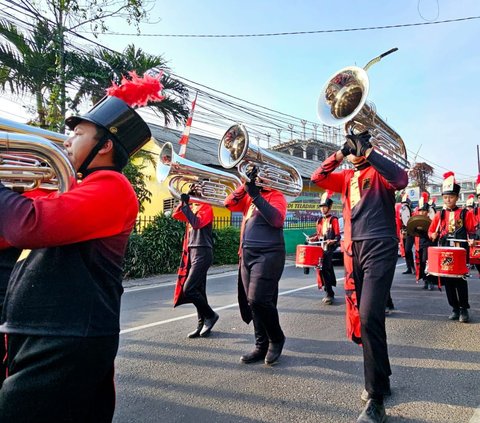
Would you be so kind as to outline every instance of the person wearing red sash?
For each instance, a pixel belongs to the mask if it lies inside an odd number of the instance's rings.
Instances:
[[[390,394],[390,381],[391,369],[389,361],[385,324],[385,309],[396,266],[398,249],[398,239],[396,235],[395,210],[395,191],[405,188],[408,182],[407,173],[396,164],[377,152],[371,145],[368,131],[357,135],[349,134],[342,149],[328,157],[312,175],[311,180],[321,188],[341,193],[343,206],[345,248],[352,260],[353,270],[353,279],[360,321],[361,342],[363,350],[364,364],[365,389],[361,397],[367,404],[356,422],[362,423],[373,422],[383,422],[387,419],[384,404],[384,396]],[[333,172],[342,162],[345,157],[354,165],[354,169]],[[347,316],[348,328],[353,328],[351,316]],[[353,297],[347,297],[347,305],[353,301]],[[347,312],[351,311],[353,307],[347,307]]]
[[[287,202],[284,194],[278,190],[259,187],[256,183],[257,171],[254,166],[247,174],[249,181],[243,184],[227,197],[224,203],[227,208],[232,211],[242,211],[243,219],[240,237],[238,295],[241,317],[247,324],[253,320],[255,339],[255,347],[251,352],[241,356],[241,363],[251,363],[263,361],[269,366],[277,363],[281,355],[285,341],[285,336],[280,324],[279,315],[277,308],[278,292],[278,286],[284,268],[286,252],[283,234],[283,227],[287,211]]]
[[[334,201],[330,198],[331,193],[327,191],[321,197],[320,205],[323,216],[317,220],[316,227],[316,234],[310,237],[309,241],[313,242],[318,241],[323,241],[324,254],[322,261],[322,266],[321,270],[317,268],[317,284],[320,290],[323,288],[326,294],[322,301],[324,304],[329,305],[333,304],[335,294],[332,288],[337,285],[334,270],[332,257],[335,250],[338,246],[341,238],[340,229],[337,217],[331,214],[331,209]]]
[[[433,242],[438,242],[438,246],[451,246],[449,239],[459,239],[466,241],[454,244],[467,249],[467,258],[468,256],[468,245],[467,241],[469,238],[473,240],[476,225],[473,214],[465,209],[461,209],[456,204],[458,200],[460,191],[460,185],[456,183],[454,172],[448,172],[443,175],[444,179],[442,186],[442,195],[444,203],[443,209],[436,213],[429,227],[428,233],[430,238]],[[470,307],[468,297],[468,284],[466,278],[444,277],[439,277],[439,284],[444,285],[448,302],[452,309],[449,320],[459,321],[463,323],[468,323],[470,319],[468,310]]]
[[[181,264],[174,295],[174,307],[186,303],[193,303],[197,310],[198,322],[197,328],[188,334],[188,338],[207,337],[220,317],[209,305],[206,293],[207,272],[213,261],[213,236],[212,232],[214,216],[212,206],[204,203],[193,203],[190,207],[190,195],[194,195],[196,187],[193,183],[188,194],[182,194],[180,203],[173,212],[172,217],[176,219],[187,223],[186,228]]]
[[[5,361],[8,373],[0,392],[0,422],[112,422],[115,406],[114,361],[118,350],[120,326],[120,301],[122,293],[122,269],[129,236],[135,225],[139,205],[134,189],[121,171],[132,155],[151,139],[150,128],[131,106],[113,94],[105,97],[86,114],[68,117],[65,123],[73,132],[64,142],[66,154],[81,181],[72,180],[70,190],[28,199],[0,184],[0,236],[12,247],[29,251],[16,264],[11,274],[6,293],[0,329],[6,336],[7,357]],[[152,89],[152,98],[160,99],[161,83],[149,84]],[[134,84],[134,93],[139,92],[138,84]]]

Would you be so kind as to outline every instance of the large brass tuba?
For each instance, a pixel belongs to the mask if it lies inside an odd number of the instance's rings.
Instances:
[[[157,165],[157,180],[161,183],[165,181],[167,177],[171,177],[169,184],[169,190],[175,198],[179,199],[182,193],[188,193],[193,183],[195,187],[195,194],[189,196],[193,202],[207,203],[218,206],[223,206],[224,201],[228,195],[241,185],[241,181],[235,175],[205,166],[179,156],[174,152],[173,145],[167,141],[162,148],[159,157],[159,161]]]
[[[0,181],[6,186],[16,191],[21,192],[32,190],[38,187],[66,192],[76,177],[76,173],[67,156],[59,145],[67,137],[64,135],[0,118],[0,128],[6,131],[0,131]]]
[[[404,169],[409,167],[405,145],[401,137],[378,116],[374,104],[367,102],[367,98],[369,90],[369,81],[366,70],[373,64],[397,49],[393,49],[372,60],[363,68],[352,66],[341,69],[328,79],[322,90],[318,103],[318,117],[325,125],[334,126],[344,125],[345,133],[359,133],[367,130],[371,136],[370,140],[377,151]]]
[[[258,170],[257,178],[259,179],[258,186],[262,186],[280,191],[288,197],[296,197],[301,193],[303,186],[303,182],[300,174],[297,169],[285,161],[279,158],[267,151],[250,143],[248,134],[244,126],[239,123],[230,127],[223,136],[219,144],[218,157],[220,164],[225,168],[232,168],[236,166],[239,173],[248,182],[247,171],[251,166],[256,166]]]

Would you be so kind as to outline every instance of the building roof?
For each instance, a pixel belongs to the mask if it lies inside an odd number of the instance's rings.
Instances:
[[[186,152],[186,158],[200,164],[217,168],[223,169],[218,160],[218,151],[219,139],[191,133],[189,137],[188,146]],[[309,180],[313,172],[317,169],[321,162],[318,162],[293,156],[284,153],[268,150],[273,155],[287,162],[296,168],[302,177]],[[182,131],[172,129],[149,123],[148,125],[156,142],[159,146],[163,146],[164,143],[169,142],[173,144],[175,150],[178,154],[179,148],[179,141],[182,135]]]

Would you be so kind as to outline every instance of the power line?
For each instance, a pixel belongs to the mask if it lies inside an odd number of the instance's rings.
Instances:
[[[423,22],[402,24],[364,27],[339,29],[322,30],[302,31],[285,32],[265,33],[239,34],[156,34],[134,33],[108,32],[102,33],[102,35],[117,35],[143,37],[161,37],[184,38],[234,38],[269,37],[277,36],[300,35],[316,34],[335,33],[376,30],[402,28],[410,27],[441,24],[459,22],[480,19],[480,16],[472,16],[468,17],[431,22]],[[84,33],[94,33],[87,31],[78,31]]]

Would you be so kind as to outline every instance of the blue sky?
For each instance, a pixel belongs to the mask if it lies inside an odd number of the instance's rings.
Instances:
[[[380,115],[402,136],[411,157],[417,153],[435,167],[437,175],[452,169],[459,179],[477,176],[476,131],[479,111],[477,100],[479,96],[480,57],[477,38],[480,34],[480,19],[461,22],[391,29],[321,34],[242,38],[191,38],[118,36],[104,35],[99,39],[102,44],[120,51],[131,42],[148,53],[164,55],[175,73],[196,82],[267,107],[316,122],[316,104],[321,89],[327,78],[343,67],[353,65],[363,66],[372,58],[393,47],[399,47],[397,51],[369,69],[370,87],[369,100],[374,102]],[[273,1],[269,0],[217,1],[184,0],[175,2],[158,1],[150,14],[152,20],[160,20],[152,25],[142,25],[142,32],[149,34],[247,34],[277,32],[310,31],[394,25],[480,16],[480,1],[476,0],[343,0]],[[133,28],[112,22],[109,31],[133,33]]]
[[[480,35],[480,18],[460,22],[376,30],[264,37],[215,38],[136,37],[134,28],[117,19],[108,22],[110,33],[128,33],[133,35],[100,34],[98,42],[120,52],[131,42],[148,53],[164,56],[175,74],[194,82],[277,111],[319,123],[316,109],[320,92],[327,79],[343,67],[354,65],[363,67],[370,59],[394,47],[400,49],[369,69],[370,89],[368,100],[374,103],[378,112],[403,138],[411,161],[418,151],[417,161],[426,161],[435,168],[436,182],[446,170],[455,171],[457,179],[474,178],[478,174],[477,147],[480,143],[477,133],[480,63],[480,50],[477,39]],[[480,0],[310,0],[298,1],[248,0],[186,0],[174,2],[156,0],[149,16],[153,24],[142,24],[141,31],[145,34],[258,34],[303,31],[313,31],[423,23],[480,16]],[[1,108],[6,117],[20,117],[13,104]]]

